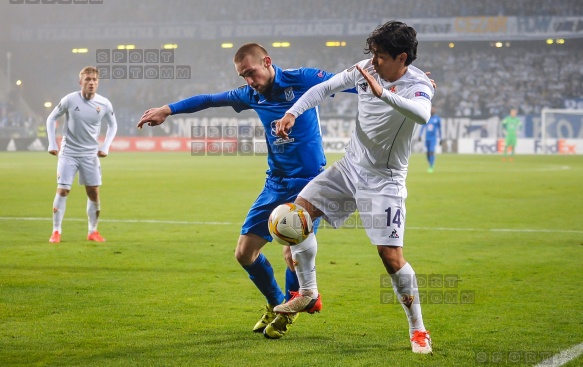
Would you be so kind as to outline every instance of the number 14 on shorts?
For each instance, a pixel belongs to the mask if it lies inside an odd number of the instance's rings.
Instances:
[[[386,219],[386,223],[387,227],[389,227],[393,224],[394,224],[399,228],[401,227],[402,221],[402,213],[401,208],[397,207],[393,208],[394,207],[390,207],[385,210],[387,214]]]

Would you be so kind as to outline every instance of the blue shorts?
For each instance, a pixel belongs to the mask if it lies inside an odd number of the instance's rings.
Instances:
[[[272,239],[268,229],[268,218],[275,207],[282,204],[294,201],[299,193],[313,178],[287,178],[269,175],[266,179],[264,188],[250,209],[241,230],[242,235],[250,233],[255,234],[265,239],[270,242]],[[316,232],[320,221],[319,217],[314,223],[314,232]]]
[[[436,147],[437,139],[426,139],[426,148],[428,152],[434,152]]]

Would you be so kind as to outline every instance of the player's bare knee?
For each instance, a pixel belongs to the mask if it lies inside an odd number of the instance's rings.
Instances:
[[[89,199],[94,202],[99,202],[99,186],[86,186],[86,192]]]
[[[57,194],[61,196],[62,197],[66,197],[70,193],[70,189],[60,188],[57,189]]]
[[[401,269],[406,263],[406,261],[403,256],[401,247],[387,246],[377,246],[378,252],[385,267],[387,271],[391,274],[395,273]]]
[[[254,235],[241,235],[238,240],[237,246],[235,252],[235,257],[238,262],[242,265],[249,265],[253,263],[259,255],[262,247],[266,241],[262,238],[258,236]]]

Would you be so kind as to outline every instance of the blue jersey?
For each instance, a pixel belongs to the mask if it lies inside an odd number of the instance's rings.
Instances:
[[[434,114],[430,118],[428,122],[424,125],[422,125],[419,135],[419,137],[422,137],[423,133],[426,132],[425,137],[425,141],[434,141],[441,140],[441,120],[438,115]]]
[[[326,164],[322,141],[319,116],[317,108],[309,110],[296,119],[294,126],[289,134],[289,139],[283,139],[275,136],[275,121],[283,117],[286,111],[311,87],[331,78],[334,74],[311,68],[304,68],[283,70],[273,65],[275,72],[273,88],[269,94],[263,95],[246,85],[227,92],[217,94],[195,96],[169,105],[173,114],[194,112],[213,107],[230,106],[237,112],[249,109],[255,110],[264,126],[268,153],[268,173],[276,176],[306,178],[315,176],[323,170]]]

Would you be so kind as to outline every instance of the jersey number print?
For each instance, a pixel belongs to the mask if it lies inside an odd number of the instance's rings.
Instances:
[[[394,225],[395,223],[399,229],[400,228],[402,223],[401,216],[401,209],[397,207],[396,209],[395,207],[395,213],[393,217],[392,214],[392,209],[394,209],[390,207],[385,210],[387,214],[387,219],[386,223],[387,227],[391,227],[391,221]]]

